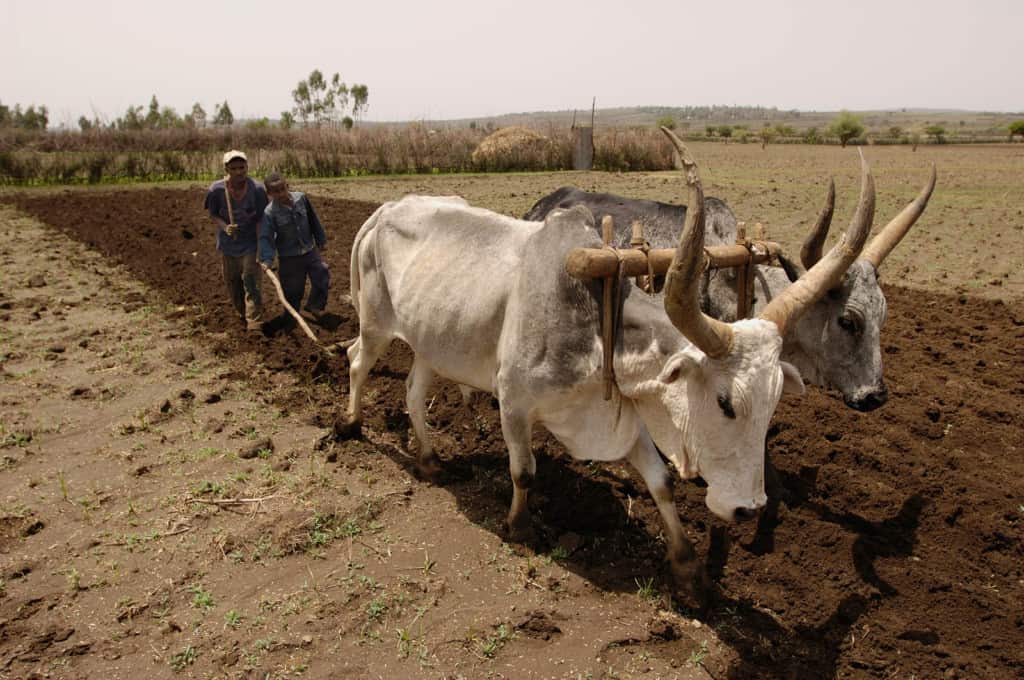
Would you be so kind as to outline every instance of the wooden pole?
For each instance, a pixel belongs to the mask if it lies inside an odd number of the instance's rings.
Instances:
[[[287,301],[278,278],[267,266],[261,264],[261,267],[273,284],[278,294],[279,300],[288,313],[295,319],[300,327],[311,340],[326,353],[333,356],[331,350],[321,345],[318,339],[301,316]]]
[[[226,201],[229,219],[229,224],[234,224],[232,201],[230,194],[229,184],[230,180],[230,175],[225,175],[224,179],[225,187],[225,199]],[[233,239],[237,239],[237,230],[231,234]]]
[[[603,357],[604,401],[611,399],[614,376],[613,362],[614,358],[614,328],[612,304],[613,285],[615,281],[614,276],[605,276],[603,283],[602,329]],[[602,239],[606,247],[610,246],[614,237],[614,226],[612,217],[607,215],[602,218]]]
[[[749,289],[749,280],[751,272],[748,262],[738,266],[737,279],[737,304],[736,319],[738,320],[747,318],[750,306]],[[739,222],[737,226],[736,245],[743,247],[746,251],[748,242],[746,234],[746,226],[744,222]]]

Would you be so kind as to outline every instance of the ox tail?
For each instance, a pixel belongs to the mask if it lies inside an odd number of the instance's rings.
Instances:
[[[360,272],[360,257],[361,245],[365,237],[375,229],[380,215],[389,203],[385,203],[378,208],[363,224],[355,237],[351,251],[350,266],[350,297],[358,319],[359,314],[361,281]]]

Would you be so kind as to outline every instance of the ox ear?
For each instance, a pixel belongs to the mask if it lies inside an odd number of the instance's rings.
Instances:
[[[695,353],[685,350],[677,353],[668,359],[658,378],[661,383],[670,384],[678,380],[679,378],[693,373],[701,368],[706,360],[705,355]]]
[[[792,394],[803,395],[805,392],[805,387],[799,370],[793,365],[784,361],[780,361],[783,374],[783,392]]]
[[[791,261],[783,255],[779,253],[778,260],[787,277],[791,283],[795,283],[805,271],[795,263]]]

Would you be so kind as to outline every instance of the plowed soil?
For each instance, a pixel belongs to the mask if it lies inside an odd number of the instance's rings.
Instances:
[[[413,598],[434,618],[476,633],[421,633],[396,621],[381,637],[378,613],[402,606],[396,596],[373,609],[374,598],[322,594],[312,637],[295,642],[316,649],[310,674],[330,678],[343,661],[353,677],[380,670],[382,656],[428,677],[575,677],[586,673],[657,677],[1023,677],[1024,669],[1024,304],[903,288],[884,285],[890,311],[882,340],[890,401],[872,414],[853,412],[834,394],[812,387],[804,398],[785,397],[774,418],[767,449],[783,476],[787,494],[764,513],[756,526],[720,527],[703,505],[704,490],[692,483],[677,483],[676,504],[689,533],[707,559],[718,593],[699,621],[714,637],[698,637],[688,615],[671,604],[658,514],[640,479],[624,467],[575,463],[542,431],[533,436],[539,475],[531,498],[538,543],[505,554],[516,566],[496,573],[486,601],[509,615],[507,627],[474,618],[449,594],[461,587],[457,559],[499,543],[512,489],[495,404],[484,394],[465,404],[453,386],[439,383],[428,417],[446,473],[438,487],[416,479],[412,469],[403,382],[410,363],[408,348],[396,343],[370,376],[364,440],[340,443],[324,440],[301,455],[400,492],[378,498],[376,511],[390,527],[416,526],[444,549],[400,568],[415,581]],[[201,211],[201,191],[153,189],[118,193],[66,192],[45,197],[17,194],[5,198],[25,213],[120,264],[195,331],[187,340],[207,349],[227,369],[220,376],[267,397],[283,418],[301,417],[323,435],[348,398],[345,358],[325,358],[298,330],[247,334],[223,295],[211,227]],[[0,537],[7,596],[0,599],[0,677],[50,672],[55,677],[85,676],[99,668],[69,652],[62,609],[20,588],[15,555],[48,550],[50,528],[31,533],[8,513]],[[324,254],[332,273],[331,314],[314,328],[325,345],[354,336],[358,327],[352,308],[339,300],[348,290],[348,258],[354,234],[376,205],[313,196],[330,238]],[[235,524],[219,545],[190,562],[194,574],[236,574],[238,578],[262,578],[254,561],[227,559],[257,530],[288,529],[288,515],[272,515],[259,527]],[[245,655],[261,640],[237,643],[235,656],[214,663],[196,641],[197,659],[162,660],[156,671],[261,676],[270,668]],[[440,492],[475,531],[435,526],[415,500]],[[300,590],[310,564],[325,572],[308,548],[278,555],[276,576]],[[107,639],[130,635],[131,626],[106,611],[76,635]],[[647,626],[600,644],[602,628],[618,627],[635,610]],[[366,559],[381,562],[390,548],[362,525]],[[38,274],[50,282],[75,275],[60,262],[39,260]],[[336,572],[345,570],[344,540],[338,539],[321,554]],[[447,591],[436,587],[442,555],[452,558]],[[139,591],[120,585],[104,596],[108,606]],[[2,493],[9,501],[29,492],[11,484]],[[559,655],[591,661],[558,665]],[[415,666],[417,644],[430,651]],[[353,534],[348,533],[348,564],[351,573]],[[525,612],[534,594],[544,606]],[[413,655],[400,655],[410,635]],[[25,648],[29,628],[37,647]],[[175,627],[198,626],[179,617]],[[367,622],[354,625],[353,610]]]

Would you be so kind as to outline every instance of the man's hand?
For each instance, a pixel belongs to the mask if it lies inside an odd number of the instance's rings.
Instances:
[[[237,233],[238,229],[238,225],[234,223],[225,225],[225,232],[230,236],[234,237]]]

